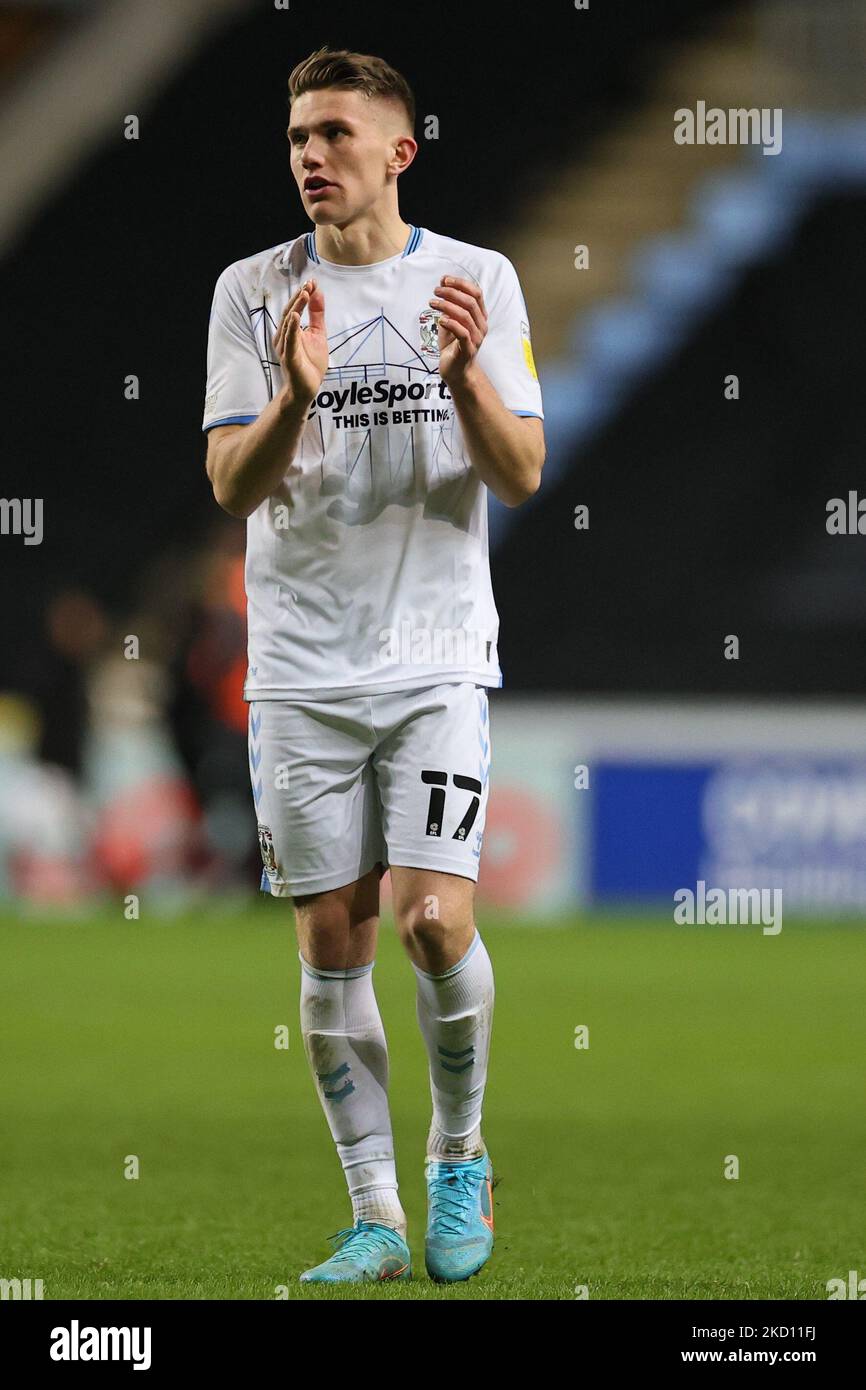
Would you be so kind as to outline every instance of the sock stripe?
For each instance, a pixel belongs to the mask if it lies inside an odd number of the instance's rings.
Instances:
[[[347,1079],[343,1087],[338,1091],[332,1091],[324,1090],[323,1093],[326,1099],[339,1103],[355,1091],[355,1087],[351,1079]]]
[[[318,1078],[325,1085],[332,1085],[349,1072],[350,1068],[349,1063],[344,1063],[331,1072],[323,1074],[317,1073]]]

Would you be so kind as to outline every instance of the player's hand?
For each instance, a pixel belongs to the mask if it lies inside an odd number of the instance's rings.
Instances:
[[[447,275],[436,288],[436,297],[429,301],[432,307],[441,311],[438,323],[440,355],[438,371],[447,384],[452,384],[461,378],[472,364],[488,330],[488,321],[481,288],[472,281]]]
[[[273,344],[288,385],[294,397],[315,397],[328,366],[329,357],[324,315],[324,296],[314,280],[307,280],[289,301],[273,339]],[[300,323],[301,313],[309,304],[309,322],[307,327],[302,329]]]

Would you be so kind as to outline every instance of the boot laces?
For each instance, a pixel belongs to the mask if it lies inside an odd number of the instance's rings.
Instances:
[[[328,1238],[333,1242],[341,1241],[339,1248],[331,1258],[332,1263],[354,1262],[359,1257],[371,1256],[381,1252],[382,1238],[382,1227],[369,1225],[360,1221],[355,1227],[342,1229]]]
[[[477,1196],[478,1173],[470,1171],[470,1164],[448,1166],[445,1172],[435,1178],[431,1186],[430,1206],[432,1226],[439,1232],[451,1234],[461,1234],[465,1228],[467,1220]]]

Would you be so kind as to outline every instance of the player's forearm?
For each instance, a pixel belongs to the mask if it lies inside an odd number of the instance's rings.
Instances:
[[[208,472],[216,501],[224,510],[237,517],[246,518],[268,497],[277,491],[284,479],[298,446],[312,401],[311,397],[293,397],[286,387],[269,402],[253,423],[217,441],[208,462]]]
[[[536,492],[539,486],[544,457],[518,417],[506,408],[490,380],[480,367],[474,366],[450,388],[471,462],[477,473],[498,499],[511,508],[519,505]]]

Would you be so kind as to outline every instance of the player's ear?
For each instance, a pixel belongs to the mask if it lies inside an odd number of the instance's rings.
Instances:
[[[389,163],[388,173],[394,176],[398,176],[410,166],[414,159],[418,148],[417,143],[410,135],[402,134],[394,141],[392,158]]]

